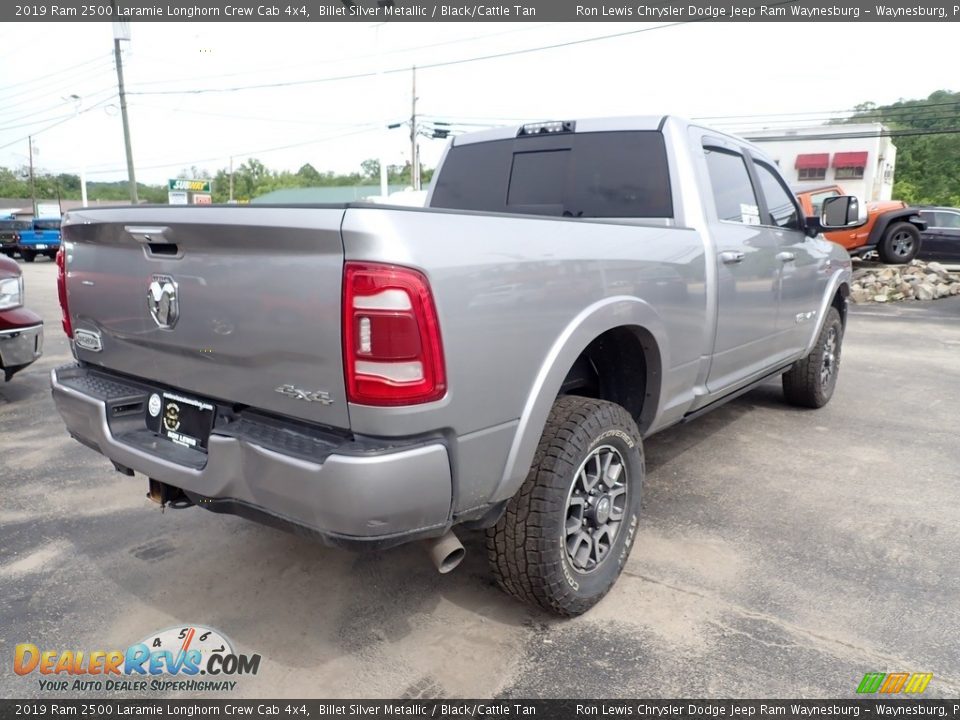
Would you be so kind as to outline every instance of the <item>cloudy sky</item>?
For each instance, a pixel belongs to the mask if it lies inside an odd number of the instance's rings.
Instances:
[[[132,41],[124,44],[124,67],[138,180],[159,184],[191,165],[211,171],[255,157],[271,167],[295,170],[307,161],[319,170],[351,171],[383,150],[389,163],[403,163],[409,152],[408,129],[383,130],[383,125],[408,120],[411,110],[411,66],[417,65],[418,110],[424,122],[455,122],[463,129],[514,121],[657,113],[713,118],[712,124],[728,129],[814,124],[864,101],[884,103],[956,87],[955,23],[693,23],[671,26],[631,23],[288,23],[132,23]],[[6,24],[0,31],[0,166],[19,167],[27,164],[28,134],[34,133],[35,165],[47,172],[77,172],[84,162],[90,180],[126,178],[110,23]],[[425,165],[435,165],[444,141],[422,138],[421,151]],[[505,57],[456,62],[507,53]],[[558,48],[516,52],[565,44]]]

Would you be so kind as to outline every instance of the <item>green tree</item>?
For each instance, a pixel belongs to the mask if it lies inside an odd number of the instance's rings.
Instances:
[[[379,161],[372,159],[361,162],[359,172],[346,173],[320,172],[311,163],[304,163],[296,172],[272,170],[259,160],[252,158],[234,169],[233,176],[234,198],[242,203],[277,189],[299,187],[344,187],[379,183]],[[50,174],[37,170],[34,179],[37,200],[80,199],[80,178],[70,173]],[[29,200],[31,193],[28,171],[24,168],[0,167],[0,197]],[[214,203],[226,203],[230,196],[230,170],[223,167],[212,173],[207,169],[192,166],[179,171],[178,177],[212,180]],[[91,203],[120,201],[125,203],[129,198],[128,184],[125,180],[109,181],[87,181],[88,196]],[[168,201],[166,184],[154,185],[138,183],[138,194],[141,202],[162,204]],[[388,178],[391,185],[409,185],[409,164],[388,166]],[[423,169],[422,174],[424,184],[429,182],[433,170]]]
[[[306,163],[298,170],[296,174],[303,182],[306,187],[318,184],[322,182],[323,178],[319,172],[310,164]]]
[[[371,180],[375,180],[379,181],[380,173],[380,162],[376,159],[368,159],[361,162],[361,172],[364,179]]]
[[[869,102],[858,105],[853,116],[843,121],[847,123],[868,122],[880,122],[894,131],[915,131],[914,134],[895,135],[893,141],[897,149],[894,197],[911,204],[960,205],[960,93],[942,90],[932,93],[927,99],[913,100],[900,100],[889,105],[879,106]]]

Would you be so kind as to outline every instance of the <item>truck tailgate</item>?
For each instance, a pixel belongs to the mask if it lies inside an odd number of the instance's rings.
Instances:
[[[90,209],[71,212],[65,220],[68,304],[75,331],[98,332],[102,349],[96,350],[96,341],[75,344],[79,360],[197,395],[340,428],[349,427],[342,365],[340,316],[343,252],[340,229],[344,208],[240,207],[157,207]]]

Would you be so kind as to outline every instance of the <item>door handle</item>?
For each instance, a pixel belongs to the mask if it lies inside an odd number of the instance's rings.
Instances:
[[[742,262],[744,260],[745,254],[739,251],[723,251],[719,256],[722,262],[726,264],[734,264]]]
[[[784,251],[777,254],[776,258],[782,262],[787,262],[795,260],[795,253]]]

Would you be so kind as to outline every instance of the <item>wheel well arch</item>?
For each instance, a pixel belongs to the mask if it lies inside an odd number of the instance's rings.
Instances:
[[[642,434],[650,427],[655,419],[660,395],[662,374],[660,349],[654,336],[643,326],[625,325],[608,329],[592,340],[580,353],[569,369],[561,385],[558,395],[579,395],[613,402],[625,408],[635,420]]]
[[[847,320],[848,308],[848,304],[847,300],[850,293],[850,288],[847,282],[843,282],[838,287],[831,301],[831,306],[837,309],[841,319],[842,326],[845,330]]]
[[[906,208],[899,210],[893,210],[882,213],[877,219],[870,231],[867,245],[878,245],[888,228],[892,225],[901,222],[907,222],[914,226],[919,232],[925,229],[925,222],[920,219],[918,212],[912,208]]]

